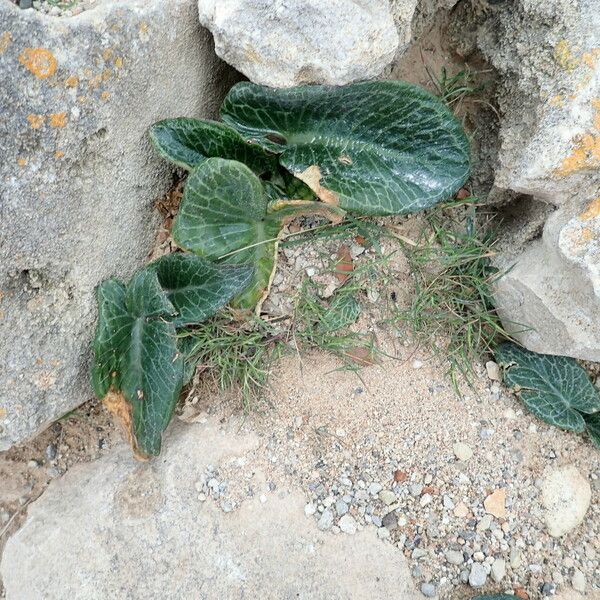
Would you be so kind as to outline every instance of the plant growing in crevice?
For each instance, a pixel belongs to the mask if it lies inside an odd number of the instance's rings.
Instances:
[[[317,215],[337,223],[346,216],[406,214],[423,210],[453,196],[469,175],[469,145],[460,124],[441,101],[415,85],[390,81],[361,83],[344,87],[310,86],[280,90],[244,83],[234,86],[225,99],[220,113],[224,123],[183,118],[165,120],[153,125],[149,134],[160,155],[190,172],[172,234],[178,246],[191,254],[176,254],[161,258],[135,274],[127,286],[113,279],[98,287],[99,317],[94,348],[93,380],[95,392],[124,422],[136,455],[145,458],[159,454],[162,434],[171,417],[184,382],[185,366],[182,330],[202,322],[230,301],[240,313],[259,312],[275,270],[278,242],[287,223],[300,215]],[[354,309],[348,302],[339,313],[347,315]]]

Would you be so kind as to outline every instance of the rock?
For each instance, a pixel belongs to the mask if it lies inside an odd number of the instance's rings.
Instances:
[[[338,525],[341,531],[348,534],[353,535],[357,532],[357,525],[355,519],[351,515],[347,514],[342,516],[338,523]]]
[[[549,0],[543,3],[515,0],[509,10],[498,10],[484,19],[475,36],[480,49],[501,76],[498,100],[503,117],[500,134],[501,146],[495,180],[496,188],[518,193],[512,211],[521,217],[500,243],[505,252],[498,262],[499,268],[512,268],[495,286],[494,297],[505,326],[525,346],[537,352],[566,355],[600,361],[600,258],[597,242],[600,225],[600,71],[600,15],[597,0],[582,0],[576,4],[568,0]]]
[[[493,361],[488,361],[485,365],[486,371],[488,376],[490,380],[499,382],[502,381],[502,377],[499,365]]]
[[[304,508],[304,512],[306,516],[311,516],[315,514],[317,509],[315,505],[312,503],[307,503]]]
[[[436,595],[436,587],[432,583],[426,582],[421,585],[421,593],[426,597],[430,598],[434,598]]]
[[[487,513],[498,518],[506,518],[506,492],[505,488],[498,488],[484,500],[484,507]]]
[[[397,515],[395,511],[391,511],[384,516],[382,520],[382,526],[388,529],[395,529],[398,525],[398,519]]]
[[[469,512],[470,512],[467,506],[462,502],[460,502],[456,507],[453,512],[456,517],[463,518],[467,516],[468,516]]]
[[[462,442],[458,442],[453,445],[453,451],[457,459],[463,461],[468,461],[473,455],[473,451],[470,446]]]
[[[123,444],[100,460],[75,466],[62,479],[53,481],[41,497],[28,507],[28,516],[22,528],[6,543],[0,567],[7,599],[121,598],[125,594],[140,600],[159,598],[202,598],[217,600],[225,598],[296,597],[320,600],[335,598],[418,598],[405,558],[391,545],[379,543],[373,529],[357,532],[353,538],[322,532],[303,513],[304,499],[301,490],[269,496],[268,504],[262,505],[258,497],[246,498],[237,509],[225,515],[211,499],[200,504],[193,483],[208,465],[230,465],[235,458],[254,452],[260,443],[258,436],[239,433],[239,422],[230,423],[225,432],[216,419],[203,424],[174,425],[160,459],[147,464],[132,461],[130,449]],[[253,480],[265,480],[265,473],[255,472]],[[364,573],[376,573],[377,577],[364,577]]]
[[[321,531],[325,531],[329,530],[333,525],[334,519],[333,512],[329,509],[323,510],[323,512],[317,523],[318,527]]]
[[[432,499],[433,499],[431,494],[427,493],[426,493],[421,496],[420,501],[420,507],[424,507],[431,503]]]
[[[489,529],[490,529],[493,519],[491,515],[490,514],[486,514],[478,522],[476,527],[477,531],[485,531]]]
[[[261,0],[198,0],[200,22],[214,34],[215,50],[220,57],[256,83],[277,87],[285,87],[315,83],[338,85],[377,77],[390,64],[398,49],[399,38],[387,0],[330,0],[324,3],[319,0],[290,0],[286,2],[265,2]],[[409,40],[411,21],[416,2],[410,0],[410,9],[398,25],[404,42]]]
[[[346,514],[348,512],[349,508],[347,503],[342,500],[338,500],[335,504],[336,511],[338,515],[338,516],[342,516]]]
[[[544,478],[541,484],[541,491],[542,503],[545,510],[544,518],[549,534],[554,537],[559,537],[574,529],[583,521],[591,501],[591,489],[588,481],[579,472],[575,466],[568,465],[552,471]]]
[[[384,504],[389,505],[393,504],[397,500],[396,496],[392,491],[388,490],[383,490],[379,493],[378,497]]]
[[[586,587],[586,582],[584,574],[580,570],[576,569],[574,572],[572,579],[572,588],[581,593],[585,593]]]
[[[100,0],[78,18],[52,18],[34,10],[22,11],[11,2],[0,2],[0,71],[4,76],[0,91],[0,106],[4,107],[0,135],[0,177],[2,224],[0,251],[0,451],[28,437],[92,396],[89,381],[90,346],[96,315],[94,287],[110,275],[126,279],[146,260],[155,238],[159,216],[153,205],[172,186],[172,168],[152,150],[145,130],[158,119],[182,115],[210,117],[216,113],[222,96],[236,75],[214,55],[209,34],[198,26],[194,0],[119,2],[115,0]]]
[[[504,577],[505,577],[506,573],[506,564],[504,560],[498,558],[494,560],[491,566],[491,576],[493,580],[497,583],[501,582]]]
[[[484,566],[480,563],[476,562],[472,564],[469,574],[468,582],[471,587],[481,587],[485,585],[487,578],[487,573]]]
[[[522,562],[522,558],[521,553],[519,549],[513,547],[510,552],[509,559],[510,565],[513,570],[515,570],[519,568]]]
[[[445,553],[445,557],[448,563],[455,565],[460,565],[464,563],[464,558],[462,552],[453,550],[450,550]]]

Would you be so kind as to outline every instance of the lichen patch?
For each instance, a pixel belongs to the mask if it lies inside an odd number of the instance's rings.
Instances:
[[[600,217],[600,196],[591,202],[588,206],[584,212],[579,215],[579,219],[582,221],[588,221]]]
[[[58,66],[58,61],[50,50],[43,48],[25,48],[19,57],[19,61],[34,75],[40,79],[45,79],[55,74]]]
[[[44,125],[45,119],[44,115],[32,114],[27,115],[27,120],[31,129],[40,129]]]
[[[0,36],[0,54],[3,54],[7,50],[9,46],[12,41],[12,36],[11,32],[7,31],[4,31]]]
[[[54,128],[64,128],[67,124],[67,117],[66,112],[59,112],[57,113],[52,113],[49,118],[50,126]]]

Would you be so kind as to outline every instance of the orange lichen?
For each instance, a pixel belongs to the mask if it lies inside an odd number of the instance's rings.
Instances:
[[[30,72],[40,79],[45,79],[55,74],[58,64],[57,60],[52,53],[52,52],[44,48],[26,48],[20,55],[19,60]]]
[[[50,126],[56,128],[64,128],[67,124],[67,117],[66,112],[60,112],[58,113],[52,113],[50,116]]]
[[[103,57],[104,61],[108,61],[112,55],[113,53],[113,49],[109,48],[108,48],[104,50],[102,54],[102,59]]]
[[[551,97],[548,101],[550,105],[557,106],[561,107],[565,105],[565,98],[562,94],[558,94],[556,95]]]
[[[101,75],[102,82],[103,81],[107,81],[112,75],[112,71],[111,73],[110,69],[104,69]]]
[[[65,152],[61,150],[57,150],[54,155],[55,159],[60,159],[64,157],[65,156]]]
[[[20,167],[24,167],[27,165],[28,161],[28,159],[24,157],[18,157],[17,159],[17,163]]]
[[[140,34],[147,34],[149,27],[148,29],[148,24],[144,21],[143,20],[140,24],[139,29]]]
[[[93,77],[88,81],[88,85],[91,89],[95,89],[99,87],[102,81],[102,77],[101,75],[97,75]]]
[[[570,155],[564,158],[560,166],[555,170],[555,174],[562,177],[567,176],[582,170],[591,169],[600,167],[600,135],[595,135],[588,133],[582,136],[578,136],[574,141],[575,145]]]
[[[12,36],[11,32],[7,31],[4,31],[0,37],[0,54],[3,54],[8,48],[12,40]]]
[[[584,227],[581,232],[581,236],[583,241],[586,242],[590,241],[594,239],[594,233],[592,229],[588,227]]]
[[[563,39],[557,43],[554,49],[554,57],[557,63],[564,69],[570,71],[576,68],[579,64],[579,60],[573,53],[570,48],[568,41]]]
[[[101,94],[101,99],[105,101],[110,97],[110,92],[106,91],[103,91]]]
[[[123,58],[121,57],[117,57],[116,59],[115,57],[114,65],[116,69],[121,69],[123,66]]]
[[[595,112],[593,119],[594,128],[600,131],[600,98],[596,98],[591,101],[591,104]]]
[[[80,78],[75,75],[70,75],[65,81],[65,87],[72,88],[76,87],[79,83],[79,79]]]
[[[0,418],[4,418],[5,417],[7,413],[6,409],[0,407]]]
[[[32,129],[39,129],[44,125],[45,117],[42,115],[32,114],[27,115],[27,119]]]
[[[591,202],[588,206],[584,212],[579,215],[579,219],[583,221],[587,221],[595,218],[600,217],[600,196]]]

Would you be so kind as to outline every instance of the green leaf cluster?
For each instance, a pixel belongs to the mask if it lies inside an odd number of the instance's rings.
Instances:
[[[584,369],[573,359],[568,357],[538,354],[511,342],[505,342],[498,347],[495,353],[497,361],[504,369],[504,381],[516,390],[526,407],[534,414],[549,424],[568,430],[578,432],[586,431],[594,444],[600,449],[600,392],[594,385]]]
[[[274,275],[278,242],[287,223],[300,216],[317,215],[338,223],[348,214],[361,215],[405,214],[425,209],[451,197],[462,186],[469,174],[469,145],[461,125],[441,101],[417,86],[397,81],[360,83],[344,87],[310,86],[279,90],[243,82],[233,87],[225,99],[221,111],[222,122],[183,118],[163,120],[150,127],[149,135],[159,155],[190,172],[172,234],[177,246],[191,254],[178,253],[162,258],[136,273],[127,285],[113,279],[103,282],[97,290],[99,315],[94,346],[95,357],[92,372],[94,391],[124,422],[136,455],[145,458],[159,454],[162,433],[169,423],[184,381],[191,377],[177,342],[177,330],[203,321],[230,301],[234,308],[259,311]],[[357,319],[360,308],[353,298],[335,302],[321,325],[323,332],[332,332]]]

